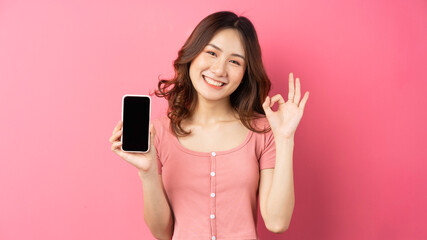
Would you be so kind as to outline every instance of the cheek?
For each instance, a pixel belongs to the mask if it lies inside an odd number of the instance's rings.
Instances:
[[[245,72],[241,70],[238,70],[233,72],[233,76],[232,76],[234,81],[237,83],[240,83],[242,80]]]
[[[190,76],[195,76],[199,75],[203,61],[199,57],[195,59],[191,62],[189,72],[190,70]]]
[[[191,66],[196,67],[200,65],[204,60],[203,61],[203,57],[200,53],[200,55],[196,56],[197,57],[193,59],[191,63]]]
[[[199,68],[203,68],[209,65],[210,63],[210,59],[208,57],[204,57],[202,54],[201,56],[199,56],[194,60],[195,64],[196,67]]]

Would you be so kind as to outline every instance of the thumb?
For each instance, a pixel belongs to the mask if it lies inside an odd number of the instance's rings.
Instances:
[[[154,147],[154,141],[155,143],[154,139],[156,134],[156,131],[154,126],[151,122],[150,125],[149,129],[150,133],[150,143],[151,147],[149,148]]]
[[[156,134],[156,131],[154,126],[151,122],[150,125],[149,130],[150,132],[150,136],[152,140],[155,136]]]

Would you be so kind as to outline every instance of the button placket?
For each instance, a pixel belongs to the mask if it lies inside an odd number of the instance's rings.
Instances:
[[[210,198],[210,213],[211,233],[212,239],[215,240],[216,238],[216,196],[216,167],[216,156],[217,156],[216,152],[211,152],[211,157],[210,155],[211,162],[210,183],[211,183],[210,188],[210,193],[211,191]]]

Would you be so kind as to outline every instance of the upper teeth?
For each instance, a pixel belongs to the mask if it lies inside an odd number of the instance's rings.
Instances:
[[[204,78],[206,81],[207,82],[210,84],[220,87],[220,86],[224,85],[224,83],[218,82],[211,79],[205,76],[204,77]]]

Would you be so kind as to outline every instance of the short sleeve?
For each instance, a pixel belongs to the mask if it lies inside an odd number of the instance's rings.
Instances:
[[[276,149],[273,132],[271,130],[268,132],[263,134],[264,138],[264,146],[262,146],[262,149],[260,158],[259,163],[260,161],[260,170],[270,168],[275,168],[276,154]]]

